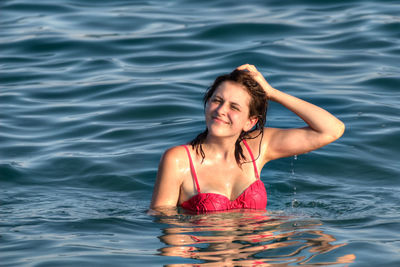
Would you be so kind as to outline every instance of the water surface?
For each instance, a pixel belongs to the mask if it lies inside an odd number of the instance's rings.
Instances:
[[[0,189],[1,265],[6,266],[154,266],[179,264],[276,265],[400,266],[400,204],[399,195],[400,121],[399,117],[400,7],[398,1],[249,1],[237,3],[230,1],[114,1],[104,2],[68,0],[46,1],[7,0],[0,3]],[[268,211],[263,213],[238,212],[198,215],[152,215],[147,213],[160,155],[169,147],[187,142],[204,129],[201,96],[216,76],[230,71],[243,63],[255,64],[274,87],[326,108],[346,123],[346,133],[338,141],[314,152],[272,162],[264,167],[261,177],[268,191]],[[273,102],[268,111],[268,127],[303,127],[303,121]]]

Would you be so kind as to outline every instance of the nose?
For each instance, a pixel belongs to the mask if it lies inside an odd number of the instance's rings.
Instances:
[[[220,103],[216,109],[217,114],[221,115],[225,115],[227,113],[228,105],[226,102],[221,102],[223,103]]]

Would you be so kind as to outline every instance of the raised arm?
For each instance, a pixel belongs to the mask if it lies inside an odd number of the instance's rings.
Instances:
[[[180,194],[180,187],[182,183],[182,176],[180,172],[180,161],[182,150],[180,147],[175,147],[166,151],[162,157],[159,166],[151,203],[150,208],[153,209],[171,207],[175,207],[177,206]]]
[[[305,153],[316,149],[328,144],[338,139],[343,134],[345,127],[341,121],[325,110],[319,107],[298,98],[282,92],[270,86],[261,73],[252,65],[245,64],[237,68],[247,70],[251,73],[254,79],[262,86],[266,93],[269,100],[276,102],[286,107],[300,117],[309,126],[302,128],[286,129],[270,128],[266,128],[265,134],[263,140],[264,146],[266,149],[262,152],[264,163],[274,159]]]

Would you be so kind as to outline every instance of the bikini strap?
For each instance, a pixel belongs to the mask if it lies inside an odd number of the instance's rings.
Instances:
[[[255,173],[256,178],[258,179],[260,178],[258,172],[254,157],[252,152],[248,144],[247,145],[247,141],[244,139],[243,138],[243,142],[249,153],[252,160],[253,165]]]
[[[199,194],[200,192],[200,188],[197,177],[193,163],[188,147],[185,145],[181,145],[185,148],[189,159],[191,172],[194,180],[196,184],[196,187]]]

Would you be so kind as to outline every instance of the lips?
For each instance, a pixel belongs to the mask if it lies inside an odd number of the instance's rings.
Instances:
[[[228,124],[230,123],[224,120],[219,117],[212,117],[213,121],[220,123],[227,124]]]

